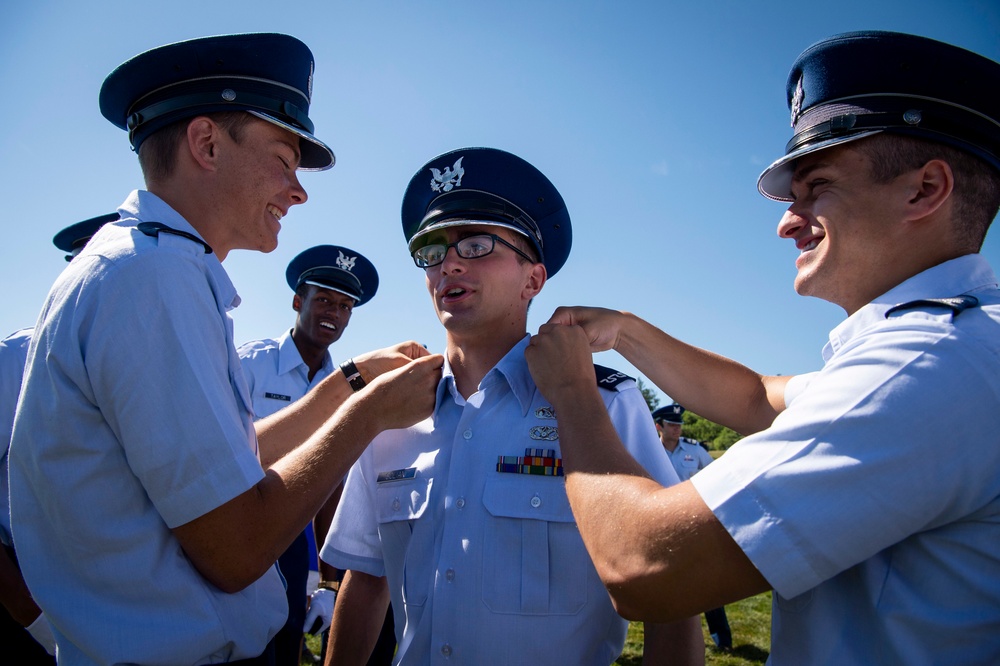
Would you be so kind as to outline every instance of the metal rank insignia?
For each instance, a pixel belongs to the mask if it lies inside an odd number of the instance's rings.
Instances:
[[[544,449],[526,448],[524,457],[512,456],[498,456],[497,471],[501,473],[509,473],[554,476],[564,476],[561,458],[555,457],[555,449]]]

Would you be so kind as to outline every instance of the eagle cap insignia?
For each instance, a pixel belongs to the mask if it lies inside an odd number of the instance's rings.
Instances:
[[[348,271],[349,272],[353,270],[357,257],[346,257],[343,252],[338,250],[339,255],[336,261],[337,268]]]
[[[462,165],[463,156],[457,159],[453,166],[447,167],[442,171],[434,167],[429,168],[432,174],[430,185],[433,192],[448,192],[457,187],[461,187],[461,181],[465,171]]]
[[[798,119],[801,114],[804,97],[803,82],[803,77],[800,76],[795,89],[791,103],[791,126],[794,127]]]

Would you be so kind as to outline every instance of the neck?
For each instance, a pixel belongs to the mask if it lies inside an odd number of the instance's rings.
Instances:
[[[293,328],[291,334],[292,339],[301,358],[308,368],[308,379],[311,381],[323,365],[326,355],[327,347],[310,344],[298,332],[298,328]]]
[[[204,182],[189,181],[177,176],[164,181],[147,182],[147,190],[164,201],[187,221],[213,250],[221,263],[232,249],[217,231],[216,226],[211,223],[215,216],[223,212],[217,209],[219,204],[215,197],[202,197],[202,193],[207,192]]]
[[[449,334],[447,343],[446,354],[455,379],[457,390],[467,400],[477,389],[485,375],[524,337],[526,331],[522,331],[519,335],[480,337],[462,337]]]

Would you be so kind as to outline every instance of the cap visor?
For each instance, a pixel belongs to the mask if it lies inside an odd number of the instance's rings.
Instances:
[[[261,119],[265,120],[281,127],[305,140],[306,143],[301,143],[300,148],[302,155],[299,166],[299,170],[306,171],[322,171],[332,168],[335,163],[335,155],[329,147],[312,135],[305,131],[257,110],[247,110],[247,112]]]

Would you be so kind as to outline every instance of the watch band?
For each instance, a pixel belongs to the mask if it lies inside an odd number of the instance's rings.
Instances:
[[[340,364],[340,368],[353,391],[359,391],[367,384],[361,375],[352,359],[349,359]]]

